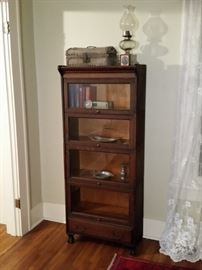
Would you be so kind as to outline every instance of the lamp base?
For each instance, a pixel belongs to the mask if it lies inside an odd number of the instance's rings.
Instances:
[[[135,65],[137,62],[138,64],[137,60],[137,56],[132,54],[130,54],[124,53],[126,54],[121,54],[120,57],[120,62],[121,66],[126,66]]]

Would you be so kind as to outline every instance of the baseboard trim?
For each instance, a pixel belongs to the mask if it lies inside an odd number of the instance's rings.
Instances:
[[[63,204],[44,203],[43,203],[43,216],[45,220],[48,220],[61,223],[65,223],[65,205]]]
[[[165,224],[165,222],[157,220],[150,219],[144,218],[143,237],[147,239],[156,240],[160,240],[161,235],[163,231]]]
[[[32,224],[31,228],[33,229],[35,227],[43,220],[47,220],[61,223],[65,223],[65,205],[63,204],[45,203],[41,203],[34,207],[31,211]],[[158,241],[160,238],[165,225],[165,222],[162,221],[145,218],[144,217],[143,237],[147,239],[156,240]]]
[[[44,204],[40,203],[38,204],[34,207],[31,210],[31,229],[35,228],[37,225],[43,221],[43,205]]]

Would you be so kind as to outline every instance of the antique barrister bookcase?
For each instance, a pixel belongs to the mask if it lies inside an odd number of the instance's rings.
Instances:
[[[142,236],[143,226],[143,191],[144,169],[144,137],[145,115],[145,88],[146,66],[138,64],[134,66],[124,67],[119,66],[111,67],[76,67],[58,66],[61,77],[64,133],[64,156],[65,178],[66,210],[66,227],[69,243],[74,243],[74,234],[85,235],[121,243],[129,247],[132,251]]]

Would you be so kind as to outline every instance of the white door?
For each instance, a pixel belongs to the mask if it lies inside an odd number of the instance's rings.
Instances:
[[[0,190],[0,201],[3,205],[3,210],[0,211],[0,216],[7,227],[7,232],[12,235],[16,235],[21,236],[30,230],[30,211],[29,188],[29,178],[28,165],[26,124],[25,105],[23,83],[23,77],[21,56],[19,9],[19,0],[0,0],[0,41],[2,51],[0,61],[5,64],[1,67],[4,84],[1,86],[4,102],[0,109],[3,113],[4,119],[0,125],[1,129],[0,131],[4,140],[1,142],[0,169],[2,169],[0,175],[1,179]],[[16,207],[16,199],[20,199],[20,208]]]

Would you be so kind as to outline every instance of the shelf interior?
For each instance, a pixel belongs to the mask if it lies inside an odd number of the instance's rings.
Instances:
[[[92,172],[105,170],[106,171],[110,171],[115,177],[116,178],[120,178],[120,175],[122,164],[126,164],[126,173],[128,177],[130,173],[129,170],[129,164],[130,158],[129,154],[112,153],[98,152],[90,151],[70,150],[70,176],[74,176],[78,175],[78,173],[87,171]]]
[[[80,169],[82,170],[75,171],[73,175],[71,176],[74,178],[79,178],[86,179],[94,181],[98,181],[100,180],[108,182],[115,182],[128,183],[128,177],[126,177],[123,181],[120,177],[120,175],[115,175],[109,178],[103,179],[99,179],[95,177],[95,175],[97,171],[93,170],[94,171],[84,169]]]
[[[110,109],[121,110],[129,110],[130,108],[130,89],[131,87],[129,83],[118,83],[110,83],[102,84],[104,83],[96,84],[84,84],[72,83],[67,85],[68,93],[68,107],[73,108],[81,108],[85,107],[86,101],[107,102]]]
[[[121,192],[105,190],[96,189],[79,186],[81,187],[71,186],[71,206],[72,212],[87,214],[104,217],[109,217],[126,220],[129,219],[129,194]]]
[[[101,138],[105,137],[114,139],[114,143],[129,143],[130,135],[129,136],[130,125],[130,121],[128,120],[103,119],[92,118],[70,117],[69,120],[69,130],[68,128],[69,136],[70,140],[87,140],[91,141],[90,137],[91,138],[97,136],[101,137]],[[101,141],[97,141],[98,143]]]

